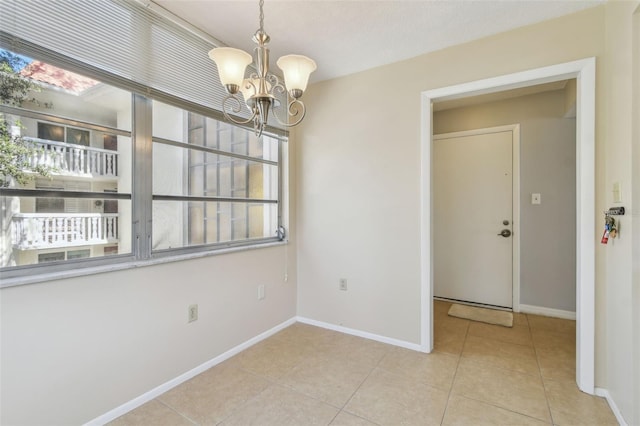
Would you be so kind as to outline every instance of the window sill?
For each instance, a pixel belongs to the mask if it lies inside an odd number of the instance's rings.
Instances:
[[[288,240],[260,244],[232,247],[214,250],[166,256],[145,260],[129,261],[69,270],[15,277],[4,279],[0,282],[0,289],[18,286],[85,276],[116,271],[150,266],[167,263],[183,261],[226,254],[280,246],[288,244]]]

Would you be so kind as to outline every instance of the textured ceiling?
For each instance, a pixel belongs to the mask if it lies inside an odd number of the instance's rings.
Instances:
[[[383,1],[265,0],[265,30],[271,37],[271,65],[280,56],[291,53],[308,55],[318,63],[318,69],[312,76],[312,81],[319,81],[349,74],[409,58],[501,32],[568,14],[601,4],[606,0],[499,0]],[[255,46],[250,38],[259,26],[258,1],[180,0],[153,0],[157,4],[226,44],[251,52]]]

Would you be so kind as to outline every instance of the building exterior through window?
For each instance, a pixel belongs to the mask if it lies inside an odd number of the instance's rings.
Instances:
[[[152,236],[151,252],[203,246],[273,237],[279,225],[278,201],[280,192],[279,171],[280,139],[266,135],[259,138],[250,131],[168,104],[152,100],[152,147],[149,156],[152,166],[152,193],[136,193],[133,176],[138,172],[134,166],[133,109],[132,93],[40,61],[24,58],[27,66],[14,72],[32,82],[35,88],[20,108],[0,105],[0,116],[14,137],[20,137],[33,148],[25,170],[32,178],[23,185],[11,178],[0,199],[2,214],[0,257],[0,269],[126,254],[135,255],[138,244],[132,210],[136,196],[151,199]],[[49,167],[49,177],[32,171],[38,165]]]

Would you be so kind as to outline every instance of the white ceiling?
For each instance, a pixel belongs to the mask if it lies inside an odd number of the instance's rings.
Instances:
[[[303,54],[315,59],[319,68],[312,76],[312,81],[319,81],[345,75],[424,54],[451,46],[575,12],[604,3],[606,0],[400,0],[393,1],[316,0],[266,0],[264,7],[264,29],[271,37],[271,63],[273,68],[276,58],[289,53]],[[226,44],[251,52],[255,46],[250,39],[259,25],[258,0],[152,0],[157,4]]]

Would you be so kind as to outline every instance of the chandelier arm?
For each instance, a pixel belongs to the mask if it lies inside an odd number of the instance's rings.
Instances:
[[[266,79],[271,85],[271,91],[272,95],[274,93],[276,89],[282,93],[286,91],[286,89],[282,83],[276,75],[272,74],[267,74]]]
[[[256,111],[253,111],[253,114],[248,119],[244,120],[237,120],[231,115],[227,111],[227,107],[229,106],[229,102],[234,105],[230,107],[230,112],[235,113],[240,113],[242,105],[240,101],[235,95],[229,95],[224,98],[223,103],[223,113],[225,117],[232,122],[239,125],[244,125],[249,123],[256,118]]]
[[[295,117],[300,115],[296,121],[290,123],[284,122],[279,118],[274,109],[274,115],[279,124],[288,127],[293,127],[297,125],[305,118],[306,112],[306,108],[303,102],[298,99],[294,99],[288,103],[287,110],[288,117]]]
[[[228,95],[222,101],[222,111],[225,118],[232,123],[239,125],[245,125],[252,122],[256,134],[261,135],[266,126],[270,110],[279,124],[285,127],[291,127],[300,123],[306,115],[306,106],[299,100],[308,81],[308,76],[316,67],[315,63],[308,58],[297,55],[290,55],[280,58],[279,62],[284,59],[284,72],[288,69],[290,73],[285,72],[285,81],[281,81],[279,77],[269,72],[269,49],[265,46],[270,42],[270,37],[264,30],[264,0],[259,0],[259,28],[253,36],[253,41],[258,45],[254,51],[255,72],[250,74],[250,78],[245,78],[246,68],[250,62],[252,56],[238,49],[228,48],[213,48],[209,53],[210,58],[216,63],[221,82],[226,88]],[[294,123],[283,122],[278,115],[280,104],[286,104],[286,120],[295,119]],[[252,116],[244,120],[238,116],[243,109],[245,103]],[[296,74],[291,72],[296,68],[302,67],[299,82]],[[284,86],[293,83],[289,90]]]

